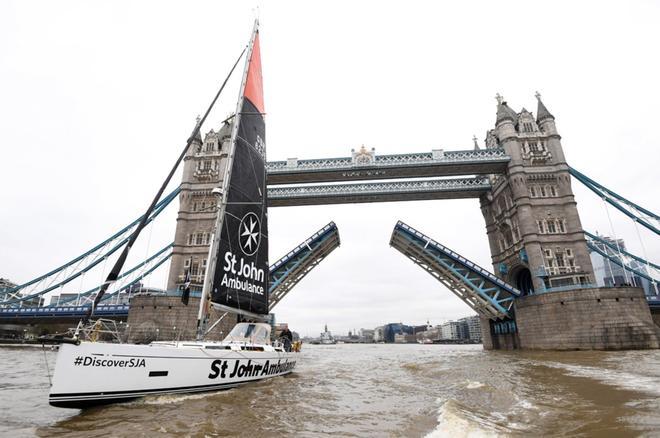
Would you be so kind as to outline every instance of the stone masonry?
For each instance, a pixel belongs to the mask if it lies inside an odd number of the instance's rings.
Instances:
[[[196,336],[196,326],[199,304],[199,298],[191,297],[188,306],[183,305],[179,297],[172,297],[139,295],[132,298],[125,333],[129,343],[146,343],[157,340],[165,341],[174,340],[194,340]],[[235,314],[229,313],[223,319],[204,339],[209,340],[222,340],[229,332],[237,322]],[[209,328],[225,312],[211,311],[208,324]]]
[[[191,292],[201,292],[213,230],[217,216],[217,198],[210,192],[221,185],[230,143],[231,124],[225,123],[218,132],[212,130],[206,134],[203,141],[200,136],[195,139],[184,159],[183,174],[179,199],[180,204],[167,286],[168,291],[182,290],[186,269],[190,269],[191,279]]]
[[[484,349],[536,349],[559,350],[615,350],[660,348],[660,329],[654,323],[642,289],[628,287],[580,289],[527,296],[515,301],[515,310],[518,333],[497,335],[492,332],[490,321],[482,325],[482,334],[484,338]]]
[[[554,119],[537,94],[538,106],[536,118],[524,108],[519,113],[514,111],[498,96],[496,127],[487,133],[486,147],[503,147],[511,159],[504,175],[491,175],[492,191],[480,198],[482,213],[485,219],[494,270],[496,274],[525,293],[551,288],[587,284],[593,282],[593,271],[571,186],[571,179]]]

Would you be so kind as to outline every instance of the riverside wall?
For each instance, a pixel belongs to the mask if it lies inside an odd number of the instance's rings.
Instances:
[[[653,349],[660,348],[660,328],[655,324],[642,289],[627,287],[615,287],[613,288],[592,288],[525,296],[516,300],[514,305],[517,329],[517,333],[509,334],[495,334],[489,321],[482,319],[482,335],[485,349],[576,350],[608,350]]]
[[[172,296],[136,296],[131,299],[125,334],[129,343],[146,343],[157,340],[163,341],[172,340],[194,340],[196,335],[196,328],[199,305],[199,298],[190,297],[187,307],[182,303],[180,297]],[[204,339],[210,340],[222,340],[236,324],[237,315],[229,313],[223,319]],[[211,310],[208,326],[209,327],[224,313]]]

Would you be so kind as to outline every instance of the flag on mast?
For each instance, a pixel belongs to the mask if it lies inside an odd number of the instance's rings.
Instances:
[[[189,302],[190,290],[191,281],[190,272],[190,267],[192,264],[192,257],[190,261],[190,266],[186,269],[185,274],[184,283],[183,288],[184,286],[183,292],[181,298],[181,302],[185,305],[187,306]]]

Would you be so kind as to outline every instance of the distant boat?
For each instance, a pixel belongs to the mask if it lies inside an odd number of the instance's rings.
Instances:
[[[203,341],[210,306],[242,315],[252,320],[264,321],[268,313],[268,245],[265,158],[265,128],[258,27],[256,21],[247,51],[247,59],[234,121],[223,187],[213,190],[221,196],[214,237],[209,252],[209,268],[204,282],[197,325],[197,341],[156,342],[146,345],[81,341],[79,335],[90,328],[89,320],[108,285],[115,281],[131,246],[142,228],[137,228],[97,296],[88,316],[80,322],[73,338],[65,339],[59,350],[48,402],[55,407],[79,408],[128,400],[148,395],[202,392],[231,388],[243,383],[260,380],[290,373],[295,367],[299,354],[287,351],[280,345],[271,345],[269,324],[258,322],[240,322],[221,343]],[[146,219],[173,174],[173,170],[144,216]],[[192,139],[197,134],[212,105],[193,131]],[[192,143],[190,139],[175,168]]]
[[[330,331],[328,331],[327,324],[325,326],[324,332],[321,332],[320,337],[319,344],[325,345],[329,345],[336,344],[337,342],[332,335]]]

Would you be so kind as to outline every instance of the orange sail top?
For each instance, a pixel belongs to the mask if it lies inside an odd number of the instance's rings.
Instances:
[[[256,108],[259,112],[264,113],[263,90],[263,84],[261,64],[260,53],[259,35],[257,31],[254,39],[253,48],[248,68],[247,78],[245,88],[244,95]]]

